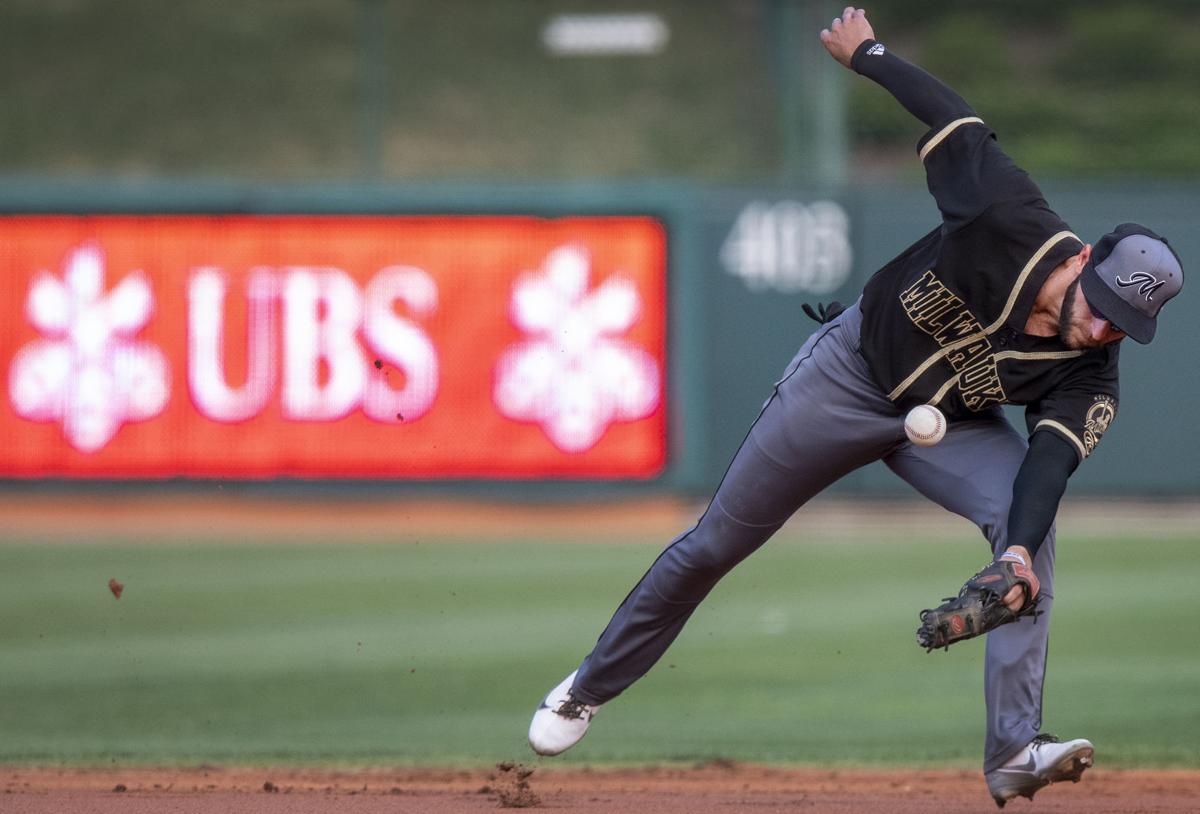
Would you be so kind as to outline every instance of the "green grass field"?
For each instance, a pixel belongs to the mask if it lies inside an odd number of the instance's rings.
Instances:
[[[50,545],[10,540],[0,550],[0,763],[153,764],[233,763],[487,765],[503,759],[530,760],[523,734],[538,698],[585,654],[616,604],[657,552],[655,545],[526,542],[502,539],[289,546],[247,542],[154,546],[124,542]],[[719,758],[780,763],[977,765],[983,731],[980,641],[928,656],[913,643],[917,609],[951,592],[979,563],[983,545],[804,542],[789,540],[786,532],[720,584],[658,668],[602,713],[585,743],[559,761],[573,764],[691,761]],[[1105,765],[1195,766],[1200,760],[1200,592],[1195,587],[1195,538],[1107,540],[1064,538],[1061,543],[1044,726],[1051,732],[1092,738]],[[116,601],[105,586],[111,576],[125,582],[125,594]]]

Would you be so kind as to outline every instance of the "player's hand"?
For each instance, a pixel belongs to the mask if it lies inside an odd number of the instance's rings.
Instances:
[[[1026,590],[1024,584],[1018,583],[1011,588],[1001,601],[1014,613],[1019,613],[1026,603]],[[1032,562],[1032,557],[1024,546],[1010,546],[1005,553],[1013,553],[1020,557],[1023,563]],[[1038,583],[1035,576],[1032,583],[1034,590],[1034,599],[1038,592]]]
[[[867,20],[865,10],[847,6],[840,17],[833,20],[830,28],[821,30],[820,40],[832,56],[840,63],[849,68],[852,55],[862,42],[869,39],[875,39],[873,29]]]

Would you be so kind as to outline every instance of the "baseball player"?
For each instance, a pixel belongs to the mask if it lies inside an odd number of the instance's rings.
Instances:
[[[819,311],[821,325],[784,370],[700,520],[665,549],[622,603],[582,664],[546,696],[529,727],[529,743],[538,754],[556,755],[578,742],[601,706],[614,698],[654,666],[717,580],[761,546],[805,502],[846,473],[878,459],[929,499],[975,522],[991,546],[993,561],[965,584],[955,601],[921,614],[918,644],[930,649],[988,632],[985,663],[986,734],[983,769],[989,791],[998,805],[1062,779],[1077,780],[1094,758],[1088,740],[1061,741],[1040,731],[1049,616],[1053,604],[1054,518],[1069,476],[1094,449],[1118,411],[1118,346],[1126,335],[1143,345],[1153,338],[1160,309],[1183,285],[1180,259],[1162,237],[1137,224],[1123,224],[1093,245],[1086,244],[1049,208],[1036,184],[1002,151],[989,127],[953,90],[879,43],[862,9],[848,8],[819,37],[836,61],[881,85],[928,128],[917,148],[943,221],[872,276],[856,304]],[[920,403],[937,406],[949,420],[945,438],[935,446],[916,446],[904,436],[902,416]],[[1003,403],[1024,405],[1028,438],[1017,432],[1001,413]]]

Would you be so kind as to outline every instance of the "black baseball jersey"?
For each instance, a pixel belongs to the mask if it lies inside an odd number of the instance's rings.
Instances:
[[[1000,149],[991,130],[976,116],[966,116],[933,128],[918,142],[930,189],[943,216],[943,223],[877,272],[866,285],[863,296],[862,354],[889,398],[904,409],[923,403],[936,404],[953,422],[1007,403],[1025,405],[1028,431],[1051,430],[1070,442],[1082,459],[1090,453],[1115,416],[1118,397],[1118,343],[1087,350],[1070,349],[1057,337],[1031,336],[1023,332],[1039,289],[1058,265],[1082,249],[1083,243],[1048,206],[1036,184]]]

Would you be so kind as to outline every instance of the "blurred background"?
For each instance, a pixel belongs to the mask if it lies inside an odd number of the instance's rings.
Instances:
[[[258,0],[6,0],[0,4],[0,356],[7,395],[0,404],[0,604],[7,622],[0,634],[0,761],[382,760],[482,762],[519,753],[526,710],[577,661],[650,556],[701,509],[783,367],[813,328],[800,303],[854,299],[872,272],[938,222],[914,149],[924,129],[883,90],[834,64],[816,38],[842,6],[822,0]],[[615,760],[703,757],[970,762],[978,749],[978,650],[951,654],[934,691],[894,607],[921,608],[979,565],[980,545],[925,547],[931,538],[977,540],[976,531],[923,505],[881,465],[851,474],[781,535],[784,545],[721,586],[730,616],[697,616],[670,682],[653,673],[592,755]],[[1085,242],[1133,219],[1168,236],[1186,264],[1198,256],[1200,9],[1195,3],[883,0],[866,8],[880,40],[957,88]],[[1200,609],[1186,585],[1166,604],[1160,586],[1185,573],[1197,538],[1196,329],[1190,288],[1168,309],[1154,346],[1124,348],[1120,418],[1071,483],[1061,557],[1084,600],[1059,612],[1069,650],[1050,696],[1087,724],[1068,687],[1112,666],[1081,645],[1108,589],[1130,589],[1129,604],[1168,631]],[[1118,755],[1127,763],[1195,763],[1200,640],[1158,645],[1126,617],[1105,621],[1122,664],[1092,696],[1109,699],[1103,732],[1146,731]],[[829,602],[876,579],[880,606],[847,623],[873,645],[844,648],[810,623]],[[682,687],[722,712],[656,741],[637,726]],[[919,702],[901,712],[859,703],[848,721],[830,713],[906,681],[964,713],[965,731]],[[898,596],[877,565],[893,558],[913,565],[913,586]],[[1112,712],[1132,698],[1173,698],[1131,721]],[[773,700],[800,685],[818,694],[779,718]],[[753,722],[742,738],[713,740],[729,715]],[[896,623],[886,642],[869,639],[882,618]],[[937,720],[915,753],[913,731]]]
[[[4,4],[3,171],[8,175],[63,179],[219,178],[259,181],[573,181],[681,178],[730,183],[843,177],[855,182],[883,175],[917,180],[920,168],[911,159],[917,125],[880,89],[828,67],[815,35],[840,9],[837,4],[791,0],[718,0],[613,4],[549,0],[444,3],[433,0],[349,0],[334,2],[160,4],[135,0],[12,0]],[[1188,133],[1197,113],[1191,81],[1200,66],[1195,40],[1200,14],[1193,3],[978,2],[884,0],[868,9],[872,22],[893,48],[948,81],[992,121],[1007,147],[1036,177],[1179,178],[1200,172],[1200,158]],[[818,167],[812,147],[826,130],[846,140],[832,151],[846,162],[840,173]]]
[[[253,335],[248,281],[254,268],[314,264],[339,268],[363,288],[379,267],[426,257],[410,245],[468,247],[456,271],[422,260],[444,302],[418,315],[442,374],[427,399],[451,400],[453,370],[466,363],[445,349],[455,340],[499,354],[522,326],[505,318],[499,287],[577,237],[564,218],[609,233],[604,216],[641,216],[658,223],[661,235],[607,260],[639,278],[638,314],[655,362],[642,404],[623,408],[645,426],[640,465],[621,471],[560,456],[506,468],[528,480],[600,480],[619,493],[623,474],[699,497],[711,490],[775,377],[811,328],[798,305],[817,298],[852,300],[873,271],[937,221],[913,148],[923,129],[882,89],[838,67],[815,37],[840,8],[817,0],[661,1],[621,6],[545,0],[456,3],[389,0],[272,3],[28,2],[12,0],[0,10],[5,114],[0,122],[0,209],[9,214],[5,288],[12,312],[2,346],[7,362],[37,334],[17,312],[32,295],[35,270],[66,269],[79,246],[92,245],[132,270],[147,265],[152,298],[164,312],[199,301],[189,286],[199,268],[220,267],[218,340],[213,345],[229,387],[268,388],[289,376],[281,361],[254,371],[240,331]],[[1200,149],[1190,134],[1199,103],[1189,84],[1197,69],[1200,10],[1188,3],[886,2],[868,10],[888,45],[945,79],[973,104],[1078,234],[1091,241],[1125,220],[1138,220],[1168,236],[1185,259],[1192,253],[1193,176],[1200,172]],[[1128,348],[1120,420],[1072,488],[1092,493],[1190,494],[1200,487],[1188,411],[1162,408],[1193,400],[1192,320],[1168,319],[1154,348]],[[10,474],[76,476],[115,469],[152,478],[222,474],[185,453],[137,468],[51,449],[38,459],[3,466]],[[214,217],[273,215],[425,216],[424,226],[351,234],[335,217],[290,238],[252,218],[222,240]],[[413,481],[490,478],[500,468],[476,456],[421,464],[419,460],[357,472]],[[558,225],[509,230],[530,256],[498,256],[464,216],[537,217]],[[4,431],[21,436],[57,418],[45,395],[27,394]],[[225,475],[322,477],[333,466],[298,467],[278,458]],[[170,392],[161,401],[173,417],[170,436],[221,438],[180,413],[186,394]],[[856,493],[903,492],[883,470],[867,469],[838,487]],[[178,390],[187,367],[196,401],[196,356],[184,359],[180,332],[165,353]],[[493,288],[451,313],[446,291],[477,283],[483,273],[500,275]],[[184,227],[103,216],[206,215]],[[313,350],[313,393],[340,368]],[[354,261],[324,236],[337,234],[362,250]],[[598,256],[587,285],[598,288],[610,272]],[[491,335],[480,339],[478,314],[490,304]],[[419,375],[401,352],[396,380]],[[403,316],[412,292],[381,307]],[[175,245],[179,256],[167,261],[149,246]],[[76,216],[75,220],[21,221],[21,215]],[[364,469],[348,456],[335,474]],[[108,268],[107,286],[114,289],[123,268]],[[329,410],[355,414],[352,399]],[[146,318],[146,337],[162,329]],[[463,443],[486,444],[487,432]]]

